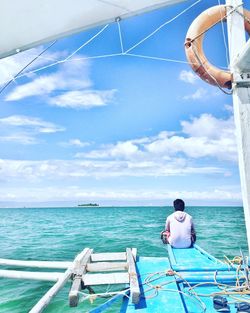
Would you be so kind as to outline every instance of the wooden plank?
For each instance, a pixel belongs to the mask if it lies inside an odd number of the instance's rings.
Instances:
[[[55,282],[64,275],[64,273],[50,272],[31,272],[25,271],[5,270],[0,270],[0,277],[5,278],[23,279],[32,280],[50,281],[54,281]]]
[[[78,305],[79,299],[79,290],[81,290],[82,276],[86,271],[86,267],[88,262],[89,262],[91,254],[93,250],[92,249],[88,249],[79,254],[75,260],[75,264],[73,270],[73,280],[71,288],[69,294],[69,303],[70,307],[75,307]]]
[[[66,269],[72,265],[72,262],[60,261],[30,261],[18,260],[4,259],[0,259],[0,265],[14,266],[23,267],[28,267],[45,268],[62,269]]]
[[[132,251],[130,248],[127,248],[126,250],[128,266],[128,270],[130,287],[130,292],[131,300],[133,304],[137,304],[139,302],[140,298],[140,291],[138,278],[135,265],[135,260],[133,256]]]
[[[127,270],[128,267],[126,262],[97,262],[95,263],[88,263],[87,266],[87,271],[90,272],[99,272],[116,271],[123,271]]]
[[[132,254],[135,261],[136,263],[137,255],[137,248],[132,248]]]
[[[70,278],[72,275],[72,270],[76,265],[78,261],[79,263],[79,255],[78,255],[72,264],[59,279],[47,292],[37,303],[31,310],[29,313],[41,313],[48,305],[52,299],[66,283]],[[85,254],[90,249],[86,248],[80,254],[82,258]]]
[[[91,255],[91,258],[92,262],[105,261],[111,261],[126,260],[126,254],[125,252],[122,252],[118,253],[96,253]]]
[[[129,282],[129,277],[128,273],[118,273],[98,274],[89,274],[87,273],[83,278],[83,282],[85,286],[103,285],[112,284],[128,284]]]

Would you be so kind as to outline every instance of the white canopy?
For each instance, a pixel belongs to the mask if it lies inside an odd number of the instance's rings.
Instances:
[[[1,40],[0,51],[0,58],[2,58],[33,47],[46,42],[65,36],[82,31],[89,28],[115,21],[119,17],[124,18],[155,9],[187,0],[1,0],[0,21],[0,36]]]

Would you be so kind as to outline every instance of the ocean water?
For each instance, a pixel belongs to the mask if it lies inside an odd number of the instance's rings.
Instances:
[[[166,248],[161,242],[159,235],[164,226],[166,216],[172,212],[172,208],[168,207],[82,207],[80,208],[36,208],[0,209],[1,214],[0,225],[0,258],[31,260],[47,260],[70,261],[74,259],[75,255],[86,247],[94,248],[95,252],[117,252],[124,251],[126,247],[136,247],[140,256],[166,256]],[[193,216],[197,232],[197,243],[208,252],[221,259],[226,255],[231,258],[240,253],[240,247],[246,254],[247,245],[243,211],[242,207],[189,207],[185,210]],[[0,313],[24,313],[29,311],[46,291],[53,285],[47,282],[14,280],[0,278]],[[65,312],[86,312],[91,308],[95,307],[97,303],[91,304],[86,302],[82,303],[76,308],[69,308],[67,299],[70,284],[67,284],[44,312]],[[106,312],[119,312],[118,305]],[[14,269],[25,270],[19,268],[1,267],[1,269]]]

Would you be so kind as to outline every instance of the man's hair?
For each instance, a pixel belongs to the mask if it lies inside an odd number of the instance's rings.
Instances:
[[[181,199],[176,199],[173,203],[173,205],[175,209],[175,211],[184,211],[185,207],[185,204],[183,200]]]

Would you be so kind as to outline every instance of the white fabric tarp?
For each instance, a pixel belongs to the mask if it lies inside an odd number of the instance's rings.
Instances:
[[[25,50],[46,42],[91,28],[96,26],[115,21],[117,17],[125,18],[131,16],[155,9],[187,0],[0,0],[0,36],[1,40],[0,49],[0,58],[6,57],[19,51]]]

